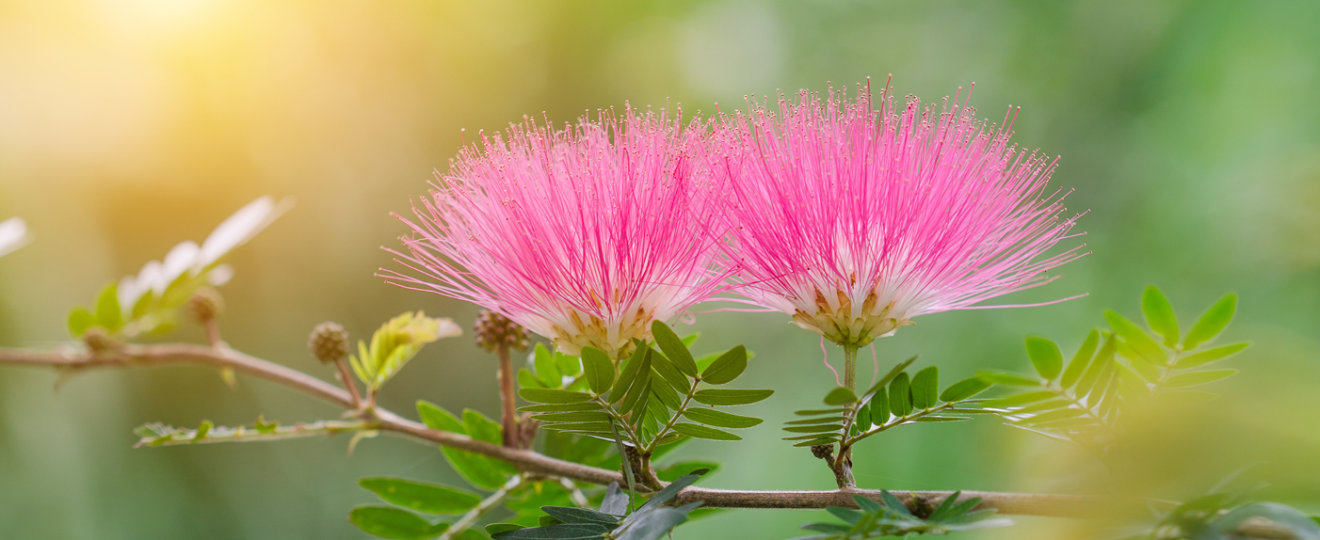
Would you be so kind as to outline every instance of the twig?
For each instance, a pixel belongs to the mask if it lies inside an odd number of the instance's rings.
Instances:
[[[72,350],[45,352],[0,347],[0,364],[39,367],[72,368],[118,368],[183,364],[230,367],[239,372],[286,386],[345,408],[353,408],[352,397],[347,391],[310,375],[229,349],[187,344],[157,344],[153,345],[125,345],[121,350],[98,355]],[[485,455],[511,463],[525,471],[597,484],[624,483],[622,473],[551,458],[533,451],[494,445],[455,433],[435,430],[377,407],[373,415],[382,431]],[[880,491],[868,490],[801,491],[740,491],[690,487],[679,493],[678,500],[684,504],[701,500],[708,507],[746,508],[823,508],[829,506],[853,506],[852,495],[860,495],[879,501]],[[982,496],[981,508],[993,508],[1004,514],[1070,517],[1092,516],[1102,499],[1087,496],[963,491],[965,497]],[[908,502],[915,496],[927,501],[939,501],[953,493],[946,491],[891,491]]]
[[[511,477],[501,488],[484,499],[474,508],[468,512],[445,531],[437,540],[449,540],[461,537],[464,532],[475,524],[482,516],[503,503],[510,493],[521,485],[524,479],[522,474],[518,474]]]

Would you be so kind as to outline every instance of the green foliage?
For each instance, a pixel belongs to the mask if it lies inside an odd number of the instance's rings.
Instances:
[[[611,484],[598,511],[583,508],[546,506],[541,508],[551,519],[536,527],[521,527],[511,524],[496,524],[486,528],[494,540],[548,540],[552,539],[577,540],[656,540],[670,533],[676,526],[688,521],[690,512],[701,505],[697,503],[676,507],[667,505],[681,489],[690,485],[708,471],[698,470],[677,479],[654,495],[636,511],[627,514],[628,498],[620,492],[617,484]]]
[[[1236,355],[1249,346],[1245,342],[1217,347],[1202,347],[1221,332],[1232,317],[1237,298],[1231,293],[1212,306],[1184,339],[1180,337],[1177,317],[1162,292],[1152,285],[1143,293],[1142,304],[1149,331],[1117,313],[1108,310],[1104,315],[1111,328],[1107,330],[1092,330],[1064,369],[1058,346],[1046,338],[1037,336],[1026,338],[1027,353],[1040,378],[984,370],[977,375],[985,382],[1024,388],[1022,392],[986,402],[987,406],[1010,421],[1010,425],[1090,448],[1107,449],[1119,417],[1137,407],[1142,407],[1154,401],[1192,401],[1213,398],[1215,394],[1189,389],[1223,379],[1237,372],[1230,369],[1197,369]]]
[[[373,334],[370,345],[359,340],[358,355],[350,355],[350,363],[355,373],[371,391],[376,391],[392,377],[427,344],[443,338],[461,335],[461,331],[451,320],[426,317],[422,311],[401,314],[384,324]]]
[[[1000,527],[1011,525],[1011,521],[1003,518],[989,519],[995,514],[994,510],[973,510],[982,500],[976,497],[958,503],[960,492],[955,492],[933,510],[923,506],[917,508],[923,512],[914,513],[899,499],[890,492],[881,490],[882,501],[878,502],[858,495],[854,499],[859,509],[832,507],[826,509],[840,521],[803,524],[802,529],[820,533],[798,538],[793,540],[858,540],[891,536],[905,536],[915,534],[946,534],[950,532]]]
[[[533,360],[538,372],[533,376],[540,385],[530,388],[525,382],[518,395],[535,405],[520,408],[540,421],[542,430],[593,437],[613,442],[616,430],[622,439],[645,455],[687,437],[721,440],[741,440],[739,436],[724,430],[749,428],[760,423],[760,419],[732,414],[701,406],[743,405],[763,400],[774,393],[770,390],[746,390],[703,388],[707,385],[719,386],[732,382],[746,370],[748,355],[744,347],[739,346],[719,354],[702,358],[700,369],[688,346],[696,340],[680,338],[666,325],[657,322],[652,329],[658,349],[639,339],[631,356],[620,361],[618,366],[602,351],[589,347],[583,347],[581,363],[586,385],[580,390],[552,387],[540,373],[549,369],[546,359],[550,351],[535,351]]]
[[[927,367],[910,376],[905,370],[916,360],[915,356],[896,366],[860,397],[846,387],[835,387],[821,401],[830,408],[815,410],[801,410],[794,413],[802,418],[787,422],[784,428],[791,436],[783,438],[800,447],[839,443],[844,449],[865,438],[901,425],[920,422],[958,421],[968,419],[963,415],[983,413],[978,409],[969,407],[976,403],[969,400],[990,387],[992,383],[976,378],[959,381],[939,392],[939,370],[934,366]],[[957,408],[965,404],[970,408]]]
[[[359,486],[373,492],[384,501],[416,511],[433,514],[459,514],[469,511],[480,503],[481,498],[472,493],[447,486],[397,478],[376,477],[359,479]]]
[[[408,511],[386,506],[358,506],[350,512],[349,520],[365,532],[383,538],[399,540],[423,540],[437,537],[445,532],[449,527],[449,523],[434,523]]]
[[[499,424],[476,411],[465,410],[462,420],[439,406],[420,400],[417,405],[419,415],[424,423],[430,428],[469,436],[493,444],[500,444],[502,437],[502,431]],[[443,446],[442,452],[450,464],[467,482],[481,489],[494,490],[502,486],[517,472],[515,468],[504,462],[480,454]]]
[[[1166,513],[1152,509],[1157,521],[1151,525],[1135,527],[1121,535],[1122,540],[1234,540],[1257,537],[1242,530],[1245,526],[1266,527],[1269,533],[1268,538],[1290,538],[1294,540],[1320,540],[1320,522],[1294,508],[1276,503],[1250,501],[1244,494],[1217,491],[1181,504]]]

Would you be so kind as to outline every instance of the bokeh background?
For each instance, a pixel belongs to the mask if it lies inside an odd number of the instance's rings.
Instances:
[[[1150,430],[1142,463],[1154,494],[1175,498],[1196,495],[1233,470],[1252,463],[1269,496],[1320,513],[1320,342],[1320,100],[1320,4],[1311,0],[1258,2],[1172,0],[649,2],[389,0],[0,0],[0,217],[26,217],[34,242],[0,261],[0,345],[50,348],[66,342],[66,311],[184,239],[200,240],[230,212],[262,194],[295,198],[297,206],[231,258],[236,268],[221,326],[229,343],[247,352],[329,378],[304,348],[309,328],[324,320],[341,321],[359,338],[399,311],[421,309],[471,324],[473,306],[387,286],[373,275],[404,228],[389,212],[403,212],[462,143],[479,130],[497,130],[529,113],[564,122],[591,108],[682,103],[686,111],[740,107],[745,97],[892,77],[895,91],[934,100],[975,82],[973,104],[992,119],[1021,104],[1015,141],[1064,156],[1054,184],[1069,190],[1093,254],[1064,268],[1062,281],[1005,300],[1030,302],[1088,293],[1085,299],[1043,308],[957,312],[929,316],[876,346],[882,365],[919,351],[951,380],[983,367],[1027,370],[1021,339],[1033,331],[1055,338],[1070,355],[1107,307],[1136,318],[1141,287],[1159,283],[1189,320],[1227,290],[1241,293],[1239,318],[1227,337],[1257,343],[1233,363],[1243,374],[1216,385],[1225,396],[1197,411],[1168,416]],[[351,506],[374,500],[354,482],[364,475],[401,475],[436,481],[457,480],[437,450],[397,438],[368,439],[348,458],[345,438],[266,444],[133,450],[130,429],[144,422],[248,424],[260,413],[287,423],[333,417],[339,411],[307,397],[247,377],[231,392],[213,370],[187,367],[82,374],[55,391],[51,372],[0,366],[0,537],[29,539],[365,539],[345,518]],[[873,488],[1073,491],[1091,486],[1096,465],[1065,446],[982,419],[962,425],[913,425],[859,447],[859,482]],[[714,456],[728,464],[708,485],[754,489],[831,487],[830,475],[806,452],[781,443],[776,426],[794,409],[811,405],[833,384],[814,335],[789,327],[781,314],[714,313],[697,317],[708,351],[743,343],[759,353],[742,384],[781,390],[752,412],[769,420],[740,443],[692,443],[681,452]],[[494,361],[464,338],[432,345],[387,389],[383,405],[409,414],[415,399],[497,413]],[[734,511],[681,527],[676,538],[789,538],[821,512]],[[1027,518],[1015,529],[963,536],[970,538],[1060,538],[1069,522]],[[185,326],[172,339],[202,340],[200,330]]]

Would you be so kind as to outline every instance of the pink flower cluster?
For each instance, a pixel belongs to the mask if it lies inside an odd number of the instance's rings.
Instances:
[[[503,314],[572,354],[588,344],[619,356],[629,352],[632,338],[649,338],[650,321],[672,318],[725,290],[741,295],[741,301],[790,314],[796,323],[846,347],[858,347],[896,330],[918,315],[970,307],[983,300],[1049,282],[1046,271],[1082,256],[1078,247],[1047,255],[1071,231],[1076,217],[1062,219],[1061,194],[1046,189],[1056,162],[1009,145],[1011,119],[989,126],[956,98],[937,108],[911,98],[899,109],[884,92],[874,104],[868,91],[851,100],[842,92],[821,96],[804,91],[772,109],[760,105],[707,122],[627,109],[621,118],[607,112],[558,129],[528,120],[461,152],[415,212],[400,260],[411,273],[385,272],[394,283],[469,301]]]
[[[1009,145],[1011,118],[994,127],[955,98],[937,109],[909,96],[904,107],[895,107],[890,96],[881,94],[877,109],[868,91],[849,101],[843,91],[822,96],[802,91],[793,102],[781,97],[776,109],[757,106],[726,118],[711,145],[722,165],[711,170],[728,185],[728,256],[741,281],[738,291],[752,303],[792,315],[796,323],[841,345],[857,347],[892,333],[918,315],[970,307],[980,301],[1050,282],[1046,271],[1081,256],[1078,246],[1049,257],[1041,257],[1069,234],[1077,217],[1061,220],[1060,194],[1045,191],[1056,161]]]
[[[720,236],[710,232],[721,203],[718,191],[702,172],[704,126],[698,118],[685,128],[679,115],[628,110],[620,118],[609,112],[557,129],[530,121],[509,128],[507,136],[482,137],[479,148],[464,148],[445,175],[438,174],[432,193],[406,222],[416,234],[402,240],[409,254],[399,254],[403,263],[421,277],[386,271],[389,278],[399,284],[473,302],[503,315],[534,332],[553,340],[561,351],[574,354],[587,344],[621,357],[632,349],[632,338],[649,338],[650,321],[671,319],[720,290],[728,273],[712,265]]]

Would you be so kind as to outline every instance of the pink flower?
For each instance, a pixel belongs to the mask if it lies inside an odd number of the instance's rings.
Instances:
[[[385,270],[385,276],[398,285],[464,300],[498,312],[534,332],[553,340],[560,350],[573,355],[589,344],[620,358],[632,349],[632,338],[648,338],[651,321],[670,319],[720,290],[725,276],[712,268],[718,242],[708,233],[718,201],[701,171],[701,134],[705,126],[696,120],[688,127],[666,113],[638,113],[629,108],[621,120],[611,112],[557,130],[528,120],[507,130],[507,138],[482,136],[479,149],[466,147],[437,180],[421,208],[414,206],[415,221],[403,218],[414,234],[401,239],[409,254],[397,253],[399,261],[420,277]]]
[[[714,143],[721,165],[711,167],[726,177],[729,193],[726,212],[731,222],[727,252],[742,284],[737,290],[752,303],[792,315],[797,324],[844,346],[858,347],[891,333],[918,315],[968,308],[983,300],[1051,282],[1046,271],[1082,256],[1078,246],[1050,256],[1042,256],[1068,235],[1077,216],[1061,221],[1061,194],[1044,191],[1057,161],[1009,146],[1011,116],[998,126],[974,119],[974,110],[946,99],[942,108],[922,107],[914,96],[899,110],[884,92],[875,111],[868,88],[855,101],[831,90],[826,100],[803,90],[794,104],[781,96],[777,112],[754,104],[749,112],[724,117]]]

